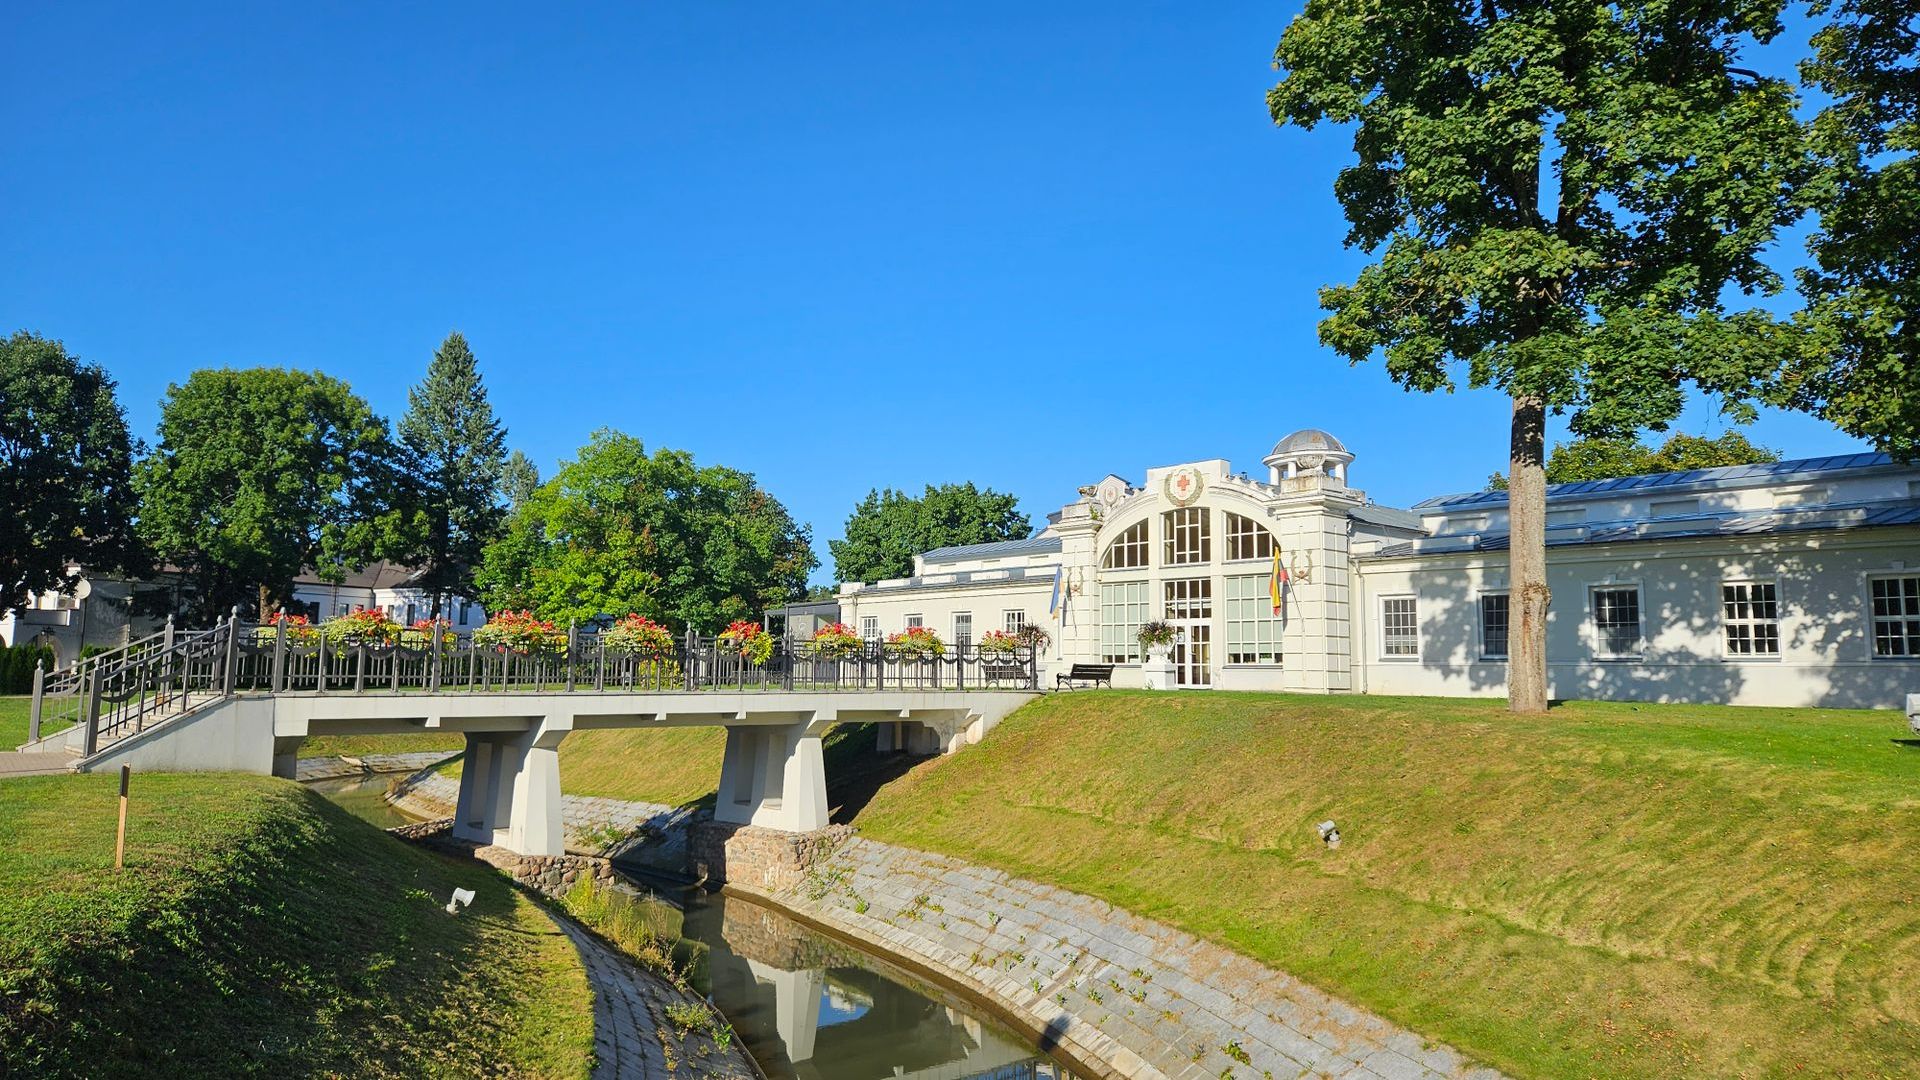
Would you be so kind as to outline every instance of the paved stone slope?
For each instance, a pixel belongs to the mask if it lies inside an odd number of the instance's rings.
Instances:
[[[1491,1080],[1500,1074],[1471,1066],[1462,1056],[1233,952],[1094,899],[943,857],[854,838],[812,869],[807,880],[770,898],[886,953],[918,961],[1003,1006],[1033,1029],[1051,1034],[1072,1057],[1105,1065],[1124,1077],[1239,1078],[1320,1076],[1399,1080],[1463,1077]]]
[[[371,774],[417,771],[439,763],[454,755],[453,751],[427,751],[396,754],[371,754],[358,757],[336,757],[302,758],[297,762],[296,779],[302,782],[308,782]]]
[[[737,1041],[722,1050],[704,1033],[680,1034],[665,1011],[670,1004],[693,1004],[694,1000],[654,977],[640,971],[622,955],[569,919],[555,918],[579,951],[594,993],[595,1056],[594,1080],[753,1080],[758,1074]]]

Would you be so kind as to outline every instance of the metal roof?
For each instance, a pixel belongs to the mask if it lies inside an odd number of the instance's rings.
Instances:
[[[1421,516],[1409,511],[1372,504],[1368,504],[1348,510],[1352,518],[1375,525],[1414,531],[1424,531],[1424,526]]]
[[[1763,480],[1776,483],[1840,471],[1868,468],[1893,464],[1887,454],[1857,453],[1717,468],[1632,476],[1605,480],[1587,481],[1549,485],[1546,492],[1549,500],[1608,494],[1625,491],[1710,485],[1747,480]],[[1500,506],[1507,502],[1507,491],[1482,491],[1434,497],[1415,504],[1415,509],[1451,509]]]
[[[1546,542],[1549,547],[1723,536],[1745,536],[1920,524],[1920,503],[1826,505],[1740,512],[1722,515],[1703,515],[1696,526],[1645,531],[1641,521],[1605,522],[1564,530],[1549,529]],[[1416,555],[1435,555],[1503,551],[1510,547],[1510,535],[1504,532],[1479,535],[1470,543],[1455,547],[1418,547],[1416,541],[1391,544],[1355,558],[1389,558]],[[1858,516],[1835,517],[1845,511],[1864,511]]]
[[[1042,554],[1059,554],[1063,548],[1059,537],[1043,533],[1026,539],[944,547],[923,553],[923,561],[929,563],[944,563],[968,560]]]

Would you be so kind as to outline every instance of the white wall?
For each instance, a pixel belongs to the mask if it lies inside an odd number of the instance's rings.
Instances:
[[[1920,529],[1904,527],[1802,534],[1750,540],[1713,538],[1549,548],[1548,565],[1553,598],[1548,621],[1549,690],[1553,697],[1797,706],[1891,708],[1920,687],[1920,660],[1873,657],[1868,614],[1868,580],[1871,572],[1920,568]],[[1356,577],[1363,597],[1355,646],[1363,690],[1375,693],[1434,695],[1505,695],[1506,665],[1479,657],[1479,594],[1508,587],[1505,553],[1484,555],[1361,560]],[[1729,658],[1724,653],[1720,587],[1725,580],[1774,580],[1780,606],[1778,658]],[[1644,637],[1641,660],[1595,659],[1589,589],[1600,584],[1639,584]],[[1398,593],[1418,597],[1419,655],[1409,661],[1380,656],[1380,598]]]

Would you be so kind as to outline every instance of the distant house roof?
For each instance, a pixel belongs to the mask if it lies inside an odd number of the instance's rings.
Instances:
[[[1548,485],[1547,499],[1568,499],[1647,489],[1672,489],[1717,485],[1729,482],[1760,480],[1781,483],[1842,471],[1863,469],[1894,464],[1886,454],[1858,453],[1755,464]],[[1490,490],[1433,497],[1416,504],[1414,509],[1451,509],[1501,506],[1507,502],[1507,492]]]
[[[388,560],[381,560],[349,572],[338,583],[321,578],[315,568],[305,568],[294,580],[295,585],[336,586],[367,589],[395,589],[408,587],[425,571],[419,568],[408,567]]]
[[[1653,528],[1647,521],[1633,520],[1594,523],[1568,529],[1548,529],[1547,546],[1651,541],[1684,538],[1739,536],[1911,525],[1920,525],[1920,502],[1827,504],[1803,507],[1768,509],[1701,515],[1665,521]],[[1504,532],[1445,539],[1457,541],[1443,546],[1423,545],[1414,541],[1391,544],[1355,558],[1391,558],[1418,554],[1433,555],[1504,551],[1510,547],[1510,535]]]
[[[1042,554],[1059,554],[1063,548],[1059,537],[1043,533],[1026,539],[945,547],[924,553],[923,561],[927,563],[948,563],[968,560]]]

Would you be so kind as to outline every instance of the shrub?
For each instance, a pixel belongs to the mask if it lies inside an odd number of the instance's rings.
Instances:
[[[1177,635],[1176,629],[1168,622],[1161,620],[1152,620],[1142,624],[1137,631],[1137,638],[1143,649],[1163,648],[1173,644]]]
[[[486,624],[473,632],[475,645],[521,655],[556,650],[566,642],[565,633],[556,628],[552,622],[539,619],[530,611],[516,611],[508,610],[492,615]]]
[[[1015,634],[1022,644],[1032,648],[1037,653],[1043,652],[1051,643],[1051,635],[1044,627],[1030,623],[1022,623]]]
[[[674,637],[666,627],[643,615],[629,614],[617,622],[600,636],[601,642],[606,651],[634,656],[644,660],[657,660],[670,656],[674,649]]]
[[[272,644],[278,636],[278,627],[285,626],[288,645],[310,645],[316,643],[320,635],[320,631],[305,614],[292,614],[282,611],[275,611],[252,631],[256,644]]]
[[[450,646],[456,643],[457,637],[448,618],[438,619],[418,619],[409,626],[399,631],[397,640],[401,645],[411,649],[431,649],[437,631],[442,646]]]
[[[819,628],[809,640],[808,645],[814,657],[829,660],[838,659],[858,653],[864,644],[855,630],[845,624],[836,622]]]
[[[753,665],[764,665],[771,657],[774,646],[773,638],[758,623],[747,620],[737,620],[729,625],[719,636],[720,648],[741,656]]]
[[[887,650],[900,657],[925,659],[944,655],[946,648],[945,644],[934,631],[926,627],[912,627],[890,636],[887,640]]]
[[[32,692],[35,664],[41,664],[49,674],[54,668],[54,658],[52,650],[45,645],[26,644],[0,647],[0,694],[28,694]]]
[[[349,613],[326,621],[319,630],[329,644],[356,645],[389,645],[397,641],[401,626],[389,617],[383,607],[357,608]]]
[[[999,630],[988,630],[978,643],[978,651],[984,655],[1006,656],[1012,654],[1023,645],[1018,633]]]

